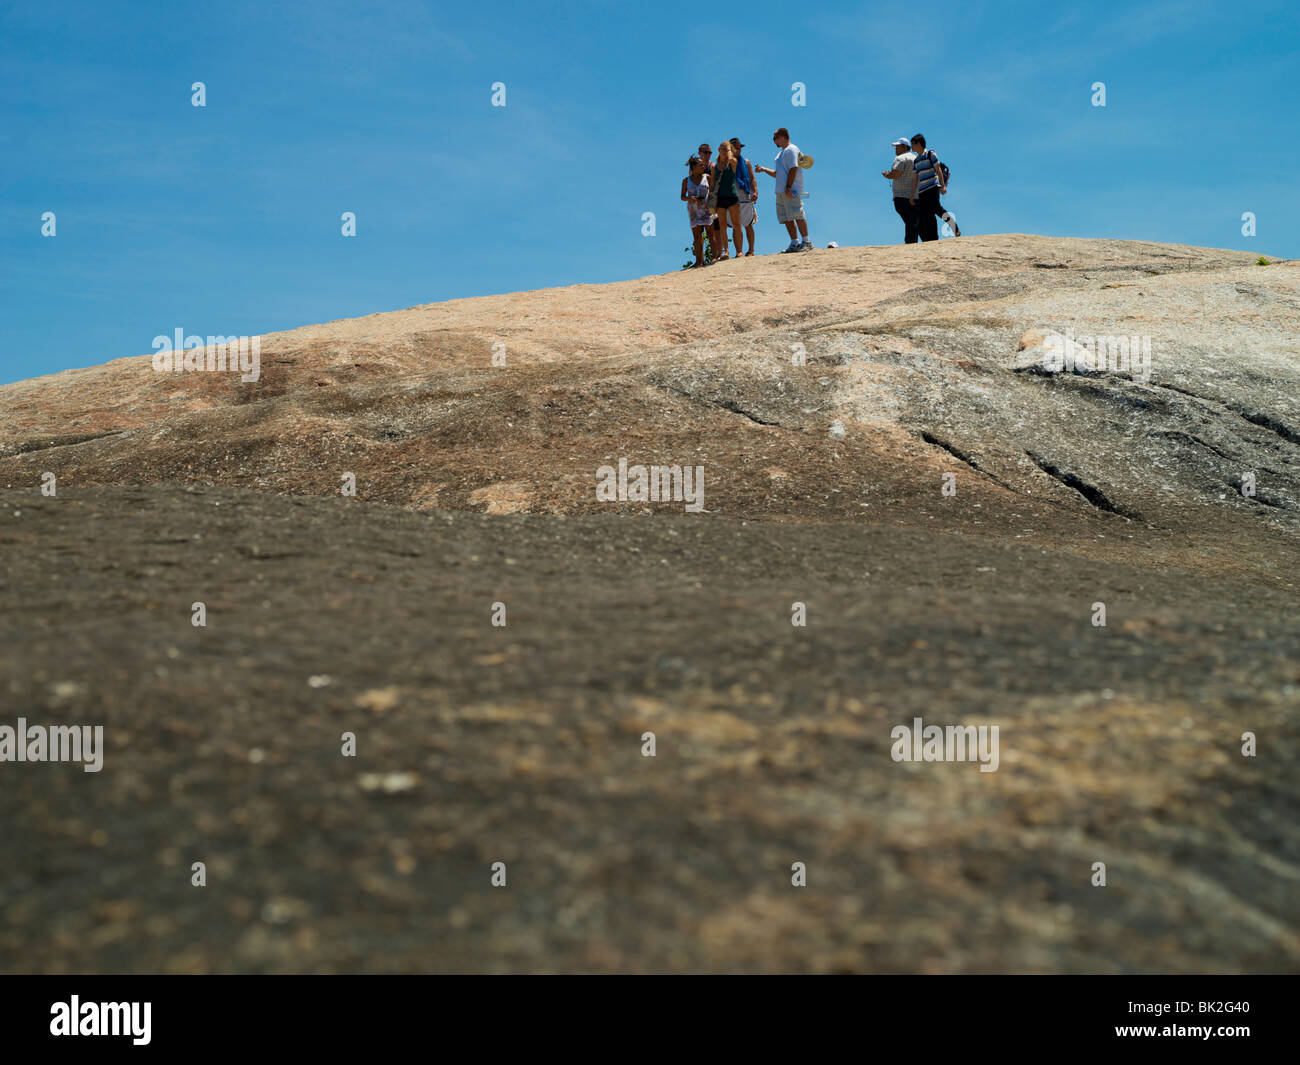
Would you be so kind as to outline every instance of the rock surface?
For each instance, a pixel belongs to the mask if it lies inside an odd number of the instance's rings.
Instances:
[[[260,382],[207,373],[156,374],[147,355],[0,388],[0,626],[6,716],[106,726],[105,768],[0,763],[1,967],[10,971],[1294,971],[1300,967],[1300,718],[1300,379],[1300,268],[1239,253],[1140,243],[1006,236],[751,259],[660,277],[431,305],[264,337]],[[1150,339],[1151,373],[1017,374],[1035,331]],[[891,728],[913,721],[1000,726],[1000,769],[891,759]],[[704,513],[670,502],[598,502],[596,469],[620,460],[704,467]],[[190,887],[191,862],[207,862],[208,887]],[[507,862],[508,886],[490,886],[492,862]],[[791,887],[792,862],[807,863],[808,887]],[[357,735],[357,758],[339,755],[344,731]],[[206,603],[207,628],[190,625],[195,601]],[[1242,757],[1242,733],[1255,733],[1259,755]]]

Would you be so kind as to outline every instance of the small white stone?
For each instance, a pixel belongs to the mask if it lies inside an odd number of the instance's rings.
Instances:
[[[411,772],[394,772],[385,774],[371,773],[362,774],[359,780],[360,787],[366,791],[382,791],[386,794],[393,794],[410,790],[416,786],[418,778]]]

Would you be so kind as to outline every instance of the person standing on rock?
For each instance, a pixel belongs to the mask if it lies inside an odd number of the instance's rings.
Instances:
[[[736,175],[740,201],[739,205],[740,223],[744,228],[748,246],[746,257],[755,255],[755,234],[757,191],[753,165],[740,154],[745,146],[738,138],[733,137],[730,141],[736,163]]]
[[[697,149],[697,153],[703,164],[704,172],[707,177],[710,188],[710,195],[708,206],[711,212],[716,206],[716,184],[715,165],[712,159],[712,147],[707,143],[701,143]],[[715,214],[708,232],[712,258],[717,261],[721,220]]]
[[[757,171],[774,176],[776,188],[776,205],[778,221],[785,226],[792,242],[784,251],[794,252],[812,249],[802,203],[804,192],[803,171],[799,164],[800,153],[798,147],[790,142],[789,132],[784,126],[775,131],[773,138],[778,150],[774,168],[756,167]]]
[[[709,179],[701,159],[693,155],[687,162],[689,172],[682,185],[682,199],[686,201],[693,240],[694,267],[706,266],[703,256],[703,242],[707,235],[710,244],[711,254],[715,253],[713,231],[715,217],[706,206],[709,195]]]
[[[919,243],[919,215],[916,204],[917,194],[917,174],[914,166],[915,154],[911,151],[908,139],[900,138],[892,143],[896,154],[892,170],[882,172],[882,176],[892,181],[892,192],[895,209],[904,222],[905,230],[904,244]]]
[[[937,219],[941,218],[949,224],[955,236],[960,236],[960,231],[953,216],[945,209],[940,201],[940,195],[948,192],[940,161],[934,151],[927,148],[925,137],[918,132],[911,140],[911,147],[916,156],[913,163],[917,179],[916,205],[919,215],[919,233],[922,242],[939,240]]]
[[[717,161],[715,165],[715,194],[720,228],[718,260],[727,260],[729,256],[727,246],[727,227],[729,222],[734,236],[736,259],[742,254],[742,235],[739,204],[739,191],[738,176],[730,142],[724,140],[719,144]]]

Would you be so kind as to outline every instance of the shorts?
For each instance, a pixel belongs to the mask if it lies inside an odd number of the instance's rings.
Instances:
[[[738,204],[740,199],[735,195],[725,195],[719,194],[717,201],[717,206],[719,210],[726,210]]]
[[[800,220],[805,218],[801,197],[787,195],[779,191],[776,195],[776,206],[778,222],[783,224]]]
[[[755,205],[752,199],[741,200],[740,207],[740,223],[742,228],[747,228],[754,225],[757,221]]]

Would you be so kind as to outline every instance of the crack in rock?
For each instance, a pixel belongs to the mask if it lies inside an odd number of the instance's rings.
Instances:
[[[1062,469],[1032,452],[1027,451],[1026,455],[1045,473],[1076,492],[1095,508],[1132,520],[1141,520],[1140,515],[1130,511],[1113,502],[1098,488],[1074,474]]]
[[[1010,491],[1016,491],[1010,485],[983,467],[968,455],[951,443],[931,433],[927,430],[921,430],[920,435],[925,442],[940,448],[967,465],[977,472]]]

